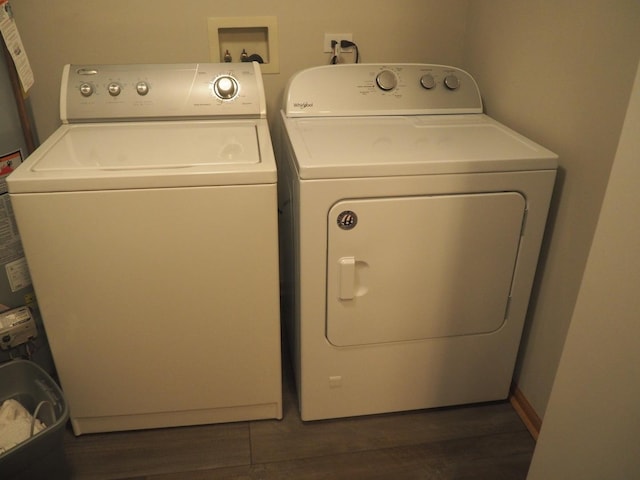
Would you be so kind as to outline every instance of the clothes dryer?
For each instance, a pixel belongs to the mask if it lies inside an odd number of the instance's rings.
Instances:
[[[66,65],[61,86],[61,117],[63,125],[8,178],[8,187],[59,377],[70,407],[71,421],[75,434],[282,417],[279,303],[276,166],[267,123],[264,90],[258,63],[235,64],[115,65]]]
[[[313,68],[294,75],[288,85],[281,114],[283,138],[279,166],[281,257],[286,326],[291,347],[302,420],[312,420],[495,400],[507,398],[526,313],[556,174],[557,155],[485,115],[476,81],[467,73],[455,67],[424,64],[356,64]]]

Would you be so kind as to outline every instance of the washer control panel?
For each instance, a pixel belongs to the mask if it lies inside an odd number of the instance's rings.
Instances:
[[[319,116],[381,115],[417,114],[482,113],[482,103],[477,84],[470,74],[456,67],[428,64],[348,64],[312,68],[301,72],[293,76],[285,93],[285,114],[290,117]]]
[[[64,123],[124,120],[128,121],[175,118],[211,118],[233,116],[252,118],[266,118],[266,102],[259,63],[246,62],[234,64],[149,64],[127,65],[65,65],[63,72],[60,100],[61,119]]]

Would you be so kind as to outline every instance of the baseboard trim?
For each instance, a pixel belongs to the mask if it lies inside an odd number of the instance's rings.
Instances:
[[[534,439],[537,441],[541,426],[542,421],[524,395],[520,389],[515,385],[513,385],[509,399],[511,404],[519,416]]]

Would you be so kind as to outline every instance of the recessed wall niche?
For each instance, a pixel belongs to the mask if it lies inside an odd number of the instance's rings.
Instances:
[[[277,17],[271,16],[255,16],[253,17],[213,17],[208,19],[208,25],[210,49],[210,57],[212,62],[224,62],[227,52],[232,62],[241,62],[243,49],[248,56],[259,55],[262,60],[261,69],[262,73],[279,73],[278,42]]]

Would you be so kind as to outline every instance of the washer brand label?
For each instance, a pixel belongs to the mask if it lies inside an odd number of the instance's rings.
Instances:
[[[353,229],[356,225],[358,220],[357,215],[352,211],[347,210],[340,213],[337,218],[337,223],[339,227],[344,230],[349,230]]]
[[[310,108],[314,106],[313,102],[301,101],[303,102],[295,102],[293,103],[294,107],[301,108],[301,109]]]

